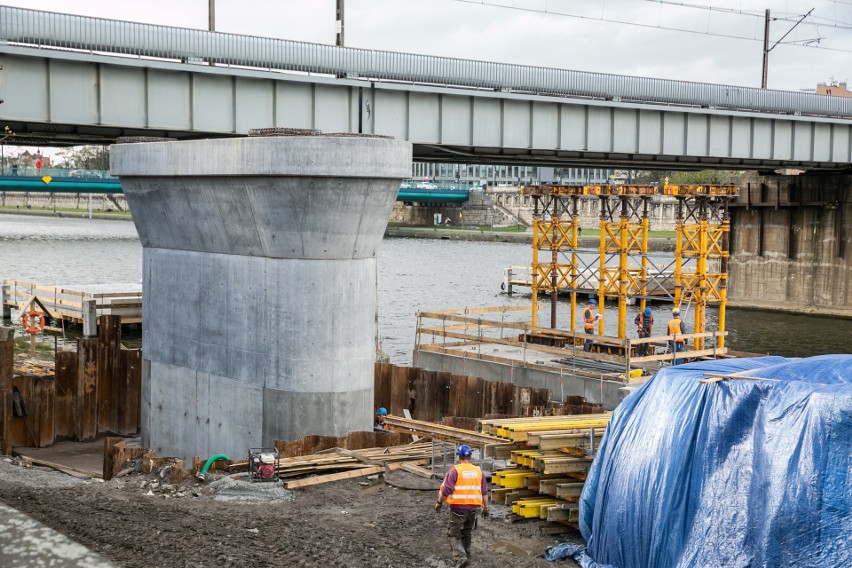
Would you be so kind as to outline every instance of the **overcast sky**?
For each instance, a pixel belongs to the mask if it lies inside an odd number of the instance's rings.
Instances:
[[[760,87],[764,9],[771,8],[774,17],[789,18],[815,8],[809,24],[799,26],[784,41],[820,38],[820,46],[844,51],[780,45],[770,54],[769,87],[783,89],[813,89],[818,81],[852,79],[852,0],[568,0],[346,0],[346,45],[353,47],[380,49],[593,71]],[[335,0],[216,0],[217,31],[326,43],[334,43]],[[207,28],[207,0],[0,0],[2,4],[100,17],[195,28]],[[794,21],[772,21],[770,39],[776,41],[793,25]],[[701,33],[686,33],[601,21],[616,20],[644,25],[691,29]],[[681,3],[747,12],[747,15],[673,5]],[[706,32],[753,38],[748,40],[709,36]],[[544,11],[540,13],[501,7],[497,4]],[[559,16],[556,11],[582,17]]]

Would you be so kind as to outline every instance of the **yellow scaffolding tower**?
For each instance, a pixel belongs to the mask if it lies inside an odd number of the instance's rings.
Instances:
[[[715,303],[719,305],[718,331],[724,332],[725,326],[727,291],[727,265],[729,254],[730,221],[728,211],[728,203],[738,195],[739,187],[732,185],[701,185],[673,186],[665,185],[663,193],[677,198],[676,222],[675,281],[674,306],[679,307],[685,302],[694,309],[694,333],[704,333],[706,325],[706,305]],[[694,259],[694,271],[684,271],[685,259]],[[704,349],[704,338],[695,338],[695,350]],[[724,347],[724,335],[718,338],[717,347]]]
[[[618,306],[618,338],[626,339],[627,321],[627,305],[630,297],[639,296],[641,310],[645,307],[648,273],[647,259],[649,222],[648,215],[648,201],[659,191],[657,186],[620,185],[616,186],[599,186],[600,214],[599,274],[598,300],[601,314],[606,297],[616,298]],[[603,317],[599,322],[599,334],[604,334]],[[617,257],[617,265],[608,261]]]
[[[579,217],[578,200],[583,193],[584,188],[571,186],[523,186],[522,191],[532,196],[534,201],[532,278],[531,286],[532,292],[532,325],[538,325],[539,294],[543,292],[551,293],[550,328],[557,328],[556,308],[560,289],[570,291],[571,307],[570,328],[573,332],[576,327],[576,291],[578,287],[578,261],[576,251],[578,244]]]
[[[725,321],[728,252],[730,228],[727,205],[739,193],[736,186],[695,185],[685,186],[664,186],[661,193],[677,198],[675,258],[665,269],[653,264],[648,257],[649,223],[649,201],[660,192],[660,186],[619,185],[606,186],[523,186],[522,191],[534,198],[532,288],[532,325],[538,326],[539,294],[551,294],[550,328],[557,328],[556,310],[559,291],[570,292],[571,305],[570,330],[576,332],[576,292],[598,294],[598,335],[604,335],[605,299],[615,299],[618,306],[617,337],[627,339],[627,305],[632,298],[639,300],[639,309],[643,311],[649,298],[670,299],[678,308],[685,302],[694,309],[694,333],[705,333],[707,304],[717,303],[719,307],[719,331],[724,331]],[[600,238],[597,264],[587,265],[577,256],[579,226],[578,201],[581,196],[598,196],[600,210],[599,220]],[[674,264],[674,294],[669,296],[660,281]],[[696,338],[695,350],[704,349],[704,338]],[[724,348],[724,337],[720,336],[716,346]]]

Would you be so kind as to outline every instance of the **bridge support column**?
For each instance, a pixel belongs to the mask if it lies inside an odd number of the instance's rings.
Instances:
[[[852,317],[852,175],[803,175],[796,176],[755,176],[746,180],[736,201],[732,203],[731,238],[731,258],[729,264],[728,296],[730,306],[744,306]]]
[[[295,439],[309,434],[336,435],[372,428],[376,289],[376,254],[402,179],[410,174],[411,144],[378,138],[303,136],[125,144],[112,147],[112,171],[120,177],[144,249],[143,366],[143,444],[169,456],[243,455],[249,446],[271,445],[274,439]]]

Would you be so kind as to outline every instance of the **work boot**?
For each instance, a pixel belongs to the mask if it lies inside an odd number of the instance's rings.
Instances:
[[[453,554],[454,568],[463,568],[469,566],[467,552],[463,544],[461,539],[449,538],[450,546]]]

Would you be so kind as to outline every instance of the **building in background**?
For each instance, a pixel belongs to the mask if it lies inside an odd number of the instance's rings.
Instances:
[[[840,82],[832,80],[826,83],[819,83],[816,87],[816,94],[847,97],[852,97],[852,91],[848,90],[846,81]]]

